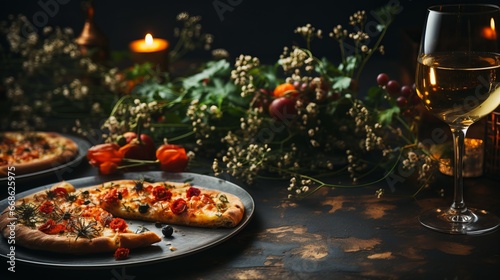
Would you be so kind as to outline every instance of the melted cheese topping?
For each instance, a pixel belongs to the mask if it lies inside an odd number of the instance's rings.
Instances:
[[[116,192],[121,194],[120,198],[114,201],[115,209],[127,218],[140,219],[144,219],[152,221],[173,222],[186,221],[190,223],[194,222],[199,223],[209,221],[217,220],[226,209],[228,201],[218,194],[211,194],[205,193],[200,187],[201,193],[196,196],[187,197],[187,191],[192,186],[188,184],[176,185],[167,185],[160,182],[158,183],[145,183],[141,190],[136,190],[134,185],[127,184],[110,186],[104,186],[109,188],[106,193],[111,193],[113,188],[116,188]],[[153,193],[153,189],[158,186],[163,187],[171,192],[171,198],[164,200],[157,200]],[[174,201],[180,198],[184,199],[186,203],[186,208],[181,214],[175,214],[171,208]]]

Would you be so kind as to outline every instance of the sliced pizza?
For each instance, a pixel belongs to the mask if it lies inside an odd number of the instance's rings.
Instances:
[[[17,244],[30,249],[75,254],[88,254],[104,252],[115,252],[115,255],[127,254],[129,249],[149,246],[161,241],[161,237],[144,227],[139,231],[130,230],[127,221],[146,221],[155,223],[210,228],[229,228],[237,226],[243,218],[245,211],[244,205],[239,197],[223,191],[195,186],[188,183],[166,182],[150,182],[143,180],[114,180],[91,186],[76,188],[68,182],[61,182],[46,190],[37,192],[13,201],[0,215],[0,230],[6,239],[14,233]]]

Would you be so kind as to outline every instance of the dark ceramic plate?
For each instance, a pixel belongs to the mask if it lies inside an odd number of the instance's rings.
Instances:
[[[246,211],[243,219],[237,227],[228,229],[224,228],[214,229],[174,226],[174,233],[170,239],[162,236],[161,229],[155,227],[154,223],[128,220],[129,228],[135,231],[139,227],[143,226],[163,237],[161,242],[145,248],[132,250],[128,259],[118,261],[113,258],[113,253],[77,256],[51,253],[29,250],[18,245],[14,249],[16,261],[40,265],[74,268],[85,268],[108,267],[131,264],[142,264],[175,259],[199,252],[224,242],[242,230],[249,222],[254,212],[255,207],[253,199],[244,189],[233,183],[214,177],[192,173],[168,173],[157,171],[127,173],[116,176],[103,176],[87,177],[68,181],[77,188],[95,185],[106,181],[118,179],[139,179],[143,177],[147,180],[184,182],[188,180],[193,184],[228,192],[236,195],[242,199]],[[0,256],[7,258],[11,251],[7,239],[0,237]],[[47,189],[51,185],[46,185],[23,192],[16,195],[17,199],[35,192]],[[0,209],[5,209],[8,205],[8,198],[0,201]],[[174,246],[175,250],[171,250]]]
[[[24,181],[30,179],[34,179],[44,177],[50,175],[56,174],[56,176],[58,172],[61,174],[65,173],[65,171],[73,169],[79,165],[82,160],[86,157],[87,152],[90,147],[90,143],[83,139],[73,136],[74,135],[60,134],[63,136],[71,139],[77,144],[78,148],[78,152],[77,156],[70,161],[63,164],[55,166],[51,166],[46,169],[31,173],[23,174],[15,174],[15,181]],[[0,177],[0,182],[7,181],[9,177]]]

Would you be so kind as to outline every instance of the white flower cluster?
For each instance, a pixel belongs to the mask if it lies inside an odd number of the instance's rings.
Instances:
[[[222,115],[222,113],[218,107],[214,105],[210,106],[210,107],[205,104],[200,104],[199,100],[193,100],[188,107],[186,115],[190,118],[192,128],[195,135],[196,141],[197,146],[202,146],[205,139],[209,139],[216,127],[210,125],[208,119],[211,117],[220,118]]]
[[[251,184],[265,165],[267,159],[267,155],[271,152],[271,148],[266,144],[250,144],[247,146],[238,144],[240,140],[237,135],[230,132],[222,139],[230,145],[226,152],[222,157],[222,161],[225,165],[225,170],[223,171],[233,176],[243,179],[246,183]],[[215,176],[219,176],[223,172],[219,165],[219,161],[216,158],[213,162],[212,166]]]
[[[304,193],[307,193],[315,183],[311,179],[307,178],[303,178],[300,176],[294,176],[290,178],[289,185],[287,189],[289,192],[288,198],[292,198],[296,195],[300,195]]]
[[[285,72],[298,69],[304,66],[306,71],[313,71],[313,58],[306,52],[302,49],[294,45],[291,52],[288,47],[284,47],[283,52],[280,56],[279,63],[282,67]]]
[[[214,36],[212,34],[204,33],[202,32],[201,17],[199,16],[192,16],[186,12],[182,12],[177,15],[177,21],[184,23],[181,28],[177,27],[174,28],[174,36],[178,38],[177,43],[173,47],[169,53],[170,57],[170,63],[175,62],[173,61],[178,60],[187,53],[201,47],[205,50],[210,50],[214,40]]]
[[[231,71],[231,78],[235,84],[241,87],[241,96],[243,97],[250,96],[255,93],[256,89],[253,84],[253,76],[248,73],[251,69],[259,66],[260,62],[258,58],[247,55],[240,55],[236,60],[235,65],[235,69]]]
[[[105,121],[102,127],[108,133],[102,136],[109,142],[115,142],[124,133],[130,131],[137,131],[138,125],[153,132],[155,127],[151,126],[152,121],[152,115],[160,110],[156,101],[152,101],[148,103],[143,102],[138,99],[134,99],[132,103],[128,102],[123,102],[117,105],[115,112]]]
[[[322,38],[322,31],[323,30],[314,28],[311,24],[307,24],[304,26],[298,27],[295,29],[295,33],[297,33],[301,35],[305,38],[311,38],[313,37]]]
[[[379,123],[375,123],[372,127],[369,117],[369,111],[359,100],[355,100],[352,107],[348,111],[349,115],[354,118],[355,126],[355,132],[365,134],[363,141],[362,147],[367,151],[371,151],[375,149],[384,149],[385,146],[382,137],[376,134],[376,131],[382,127]]]
[[[6,51],[1,54],[6,67],[3,79],[8,103],[11,108],[9,113],[15,121],[1,126],[15,129],[22,125],[27,129],[38,129],[46,127],[44,120],[47,116],[53,113],[71,114],[76,115],[74,110],[102,117],[103,102],[96,102],[94,96],[105,97],[108,93],[111,97],[113,92],[99,85],[102,74],[107,71],[104,66],[98,64],[88,57],[82,55],[71,28],[66,28],[46,26],[41,29],[42,33],[37,33],[37,30],[24,15],[14,16],[10,15],[7,21],[0,23],[0,31],[5,37],[8,48],[0,47],[0,51]]]
[[[429,155],[415,150],[411,150],[407,152],[406,158],[402,162],[403,169],[408,170],[416,169],[418,172],[417,180],[421,183],[423,187],[428,187],[430,182],[429,183],[429,178],[432,178],[432,174],[436,168],[436,160]],[[424,148],[423,146],[420,148]]]
[[[73,79],[69,84],[65,84],[59,87],[54,89],[53,92],[56,95],[61,95],[65,97],[66,98],[77,101],[77,100],[81,100],[87,97],[88,95],[88,90],[89,92],[88,86],[83,83],[80,79]]]

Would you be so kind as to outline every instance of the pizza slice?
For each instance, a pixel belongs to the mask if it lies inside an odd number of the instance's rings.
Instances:
[[[103,187],[103,191],[100,201],[101,207],[114,215],[131,219],[171,224],[211,228],[221,227],[232,228],[239,224],[243,217],[245,211],[243,203],[237,196],[223,191],[194,186],[189,183],[165,182],[149,182],[142,180],[120,180],[106,183]]]
[[[137,233],[130,230],[126,221],[120,217],[115,216],[99,207],[98,202],[99,192],[98,188],[81,189],[77,190],[69,183],[61,182],[43,192],[39,192],[23,198],[8,207],[0,215],[0,229],[6,238],[14,233],[16,244],[31,249],[63,253],[80,254],[107,252],[114,252],[119,248],[125,248],[130,249],[148,246],[162,240],[157,234],[151,231]]]

